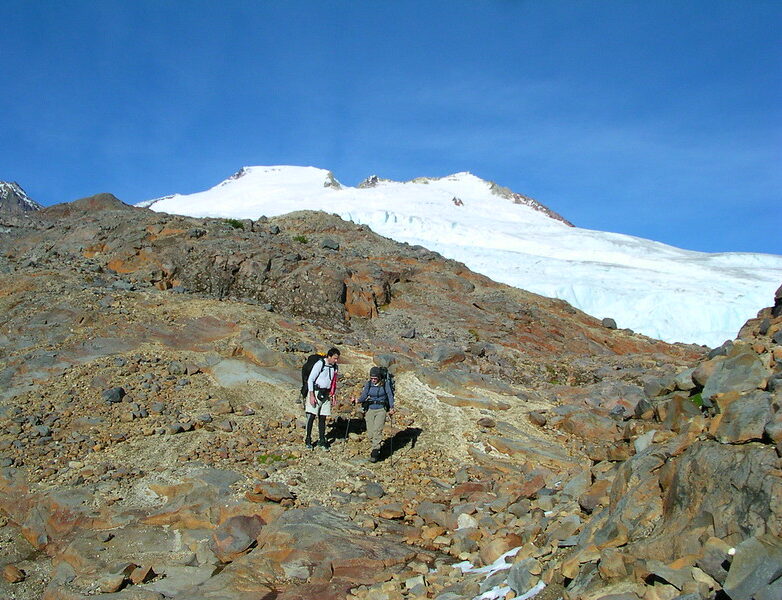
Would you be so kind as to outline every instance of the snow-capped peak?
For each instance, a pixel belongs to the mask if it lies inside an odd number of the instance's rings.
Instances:
[[[399,241],[428,247],[498,281],[544,295],[561,298],[597,318],[613,317],[618,325],[667,341],[694,342],[714,346],[734,337],[743,323],[768,304],[782,278],[782,256],[744,253],[709,254],[694,252],[631,236],[580,229],[536,201],[465,171],[439,178],[423,177],[400,183],[374,175],[355,187],[341,185],[328,170],[311,167],[285,166],[248,166],[209,190],[189,195],[175,195],[143,203],[155,210],[177,214],[244,219],[279,215],[298,210],[323,210],[366,225],[382,235]]]
[[[40,210],[43,207],[31,199],[17,182],[6,182],[0,181],[0,210],[7,212],[27,212]]]

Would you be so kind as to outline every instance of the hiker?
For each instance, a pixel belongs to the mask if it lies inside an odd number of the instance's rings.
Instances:
[[[370,462],[377,462],[380,458],[383,430],[387,414],[394,415],[394,392],[387,371],[379,367],[372,367],[369,374],[371,379],[365,384],[359,398],[352,398],[353,403],[361,403],[365,418],[368,437],[372,447],[370,457]]]
[[[326,357],[319,360],[313,365],[307,380],[307,395],[305,399],[305,411],[307,416],[305,446],[310,449],[314,448],[312,441],[312,428],[315,417],[318,416],[318,428],[319,440],[318,445],[325,450],[330,449],[325,437],[326,419],[331,413],[332,402],[336,402],[337,364],[341,354],[337,348],[333,347],[328,350]]]

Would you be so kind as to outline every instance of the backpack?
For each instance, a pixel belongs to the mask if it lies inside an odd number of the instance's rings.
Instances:
[[[327,355],[321,354],[313,354],[308,356],[301,369],[302,385],[300,392],[302,397],[306,397],[308,393],[308,379],[314,366],[321,360],[325,361]],[[337,364],[333,368],[338,369]]]
[[[384,380],[385,384],[383,385],[388,385],[392,393],[395,397],[396,392],[394,376],[388,369],[387,367],[379,367],[380,371],[380,377]]]
[[[386,390],[386,395],[389,389],[391,390],[391,394],[396,398],[396,381],[394,381],[394,374],[388,370],[388,367],[378,367],[380,370],[380,379],[382,379],[384,383],[383,384]]]

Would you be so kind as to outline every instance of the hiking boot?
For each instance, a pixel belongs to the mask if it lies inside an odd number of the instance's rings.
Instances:
[[[314,449],[314,446],[311,440],[306,440],[305,443],[306,448],[311,450]]]
[[[380,450],[378,449],[373,449],[370,455],[370,459],[369,459],[371,463],[375,463],[379,461],[380,455]]]
[[[324,450],[325,451],[329,451],[330,449],[330,445],[324,440],[322,440],[318,442],[318,446]]]

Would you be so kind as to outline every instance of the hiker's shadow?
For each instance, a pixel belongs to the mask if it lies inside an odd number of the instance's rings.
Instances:
[[[362,434],[366,432],[366,424],[363,417],[345,417],[341,415],[329,424],[330,429],[327,435],[327,439],[333,440],[347,440],[350,433]]]
[[[423,429],[415,427],[409,427],[398,431],[394,435],[389,438],[385,439],[381,446],[381,451],[380,460],[384,460],[391,457],[394,453],[407,446],[414,448]]]

